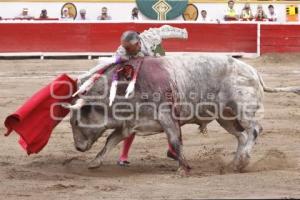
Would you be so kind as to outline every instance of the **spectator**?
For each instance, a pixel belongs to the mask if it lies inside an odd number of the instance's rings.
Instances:
[[[273,5],[269,5],[268,8],[269,11],[267,17],[269,21],[277,21],[277,15],[275,14],[274,7]]]
[[[46,9],[42,9],[44,10],[41,10],[40,17],[38,18],[43,19],[48,19],[49,18],[47,14],[47,10]]]
[[[267,20],[267,17],[263,9],[262,5],[258,5],[257,8],[257,12],[255,16],[255,21],[263,21]]]
[[[254,17],[253,18],[253,14],[249,3],[245,3],[244,8],[242,10],[240,17],[243,21],[252,21]]]
[[[234,8],[234,4],[235,4],[234,0],[229,0],[228,3],[228,7],[225,13],[224,20],[227,21],[234,21],[238,20],[238,16],[237,13]]]
[[[200,18],[199,21],[202,22],[206,22],[213,21],[207,17],[207,11],[205,10],[201,10],[200,14]]]
[[[63,10],[61,16],[61,20],[66,20],[66,21],[75,19],[70,15],[70,10],[67,8],[63,8]]]
[[[134,7],[132,10],[131,16],[131,20],[140,20],[139,15],[139,11],[137,7]]]
[[[27,13],[29,12],[28,8],[23,8],[22,13],[15,18],[26,19],[31,19],[34,17],[32,16],[31,16]]]
[[[81,20],[80,21],[84,20],[88,20],[88,18],[86,16],[86,10],[85,9],[81,9],[80,12],[80,14],[77,18],[77,20]]]
[[[102,11],[101,15],[97,17],[97,20],[111,20],[112,19],[111,16],[109,16],[107,11],[109,10],[105,7],[102,7],[101,11]]]

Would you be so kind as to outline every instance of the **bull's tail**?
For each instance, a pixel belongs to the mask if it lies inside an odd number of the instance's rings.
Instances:
[[[259,80],[263,88],[264,92],[272,93],[285,92],[290,92],[295,93],[299,95],[300,95],[300,86],[290,87],[286,87],[272,88],[267,86],[264,82],[261,76],[257,72],[257,74],[259,78]]]

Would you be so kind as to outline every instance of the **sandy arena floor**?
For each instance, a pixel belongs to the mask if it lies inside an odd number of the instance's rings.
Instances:
[[[261,122],[264,128],[264,133],[259,137],[256,145],[253,150],[251,162],[244,173],[236,173],[223,171],[225,167],[233,158],[237,143],[236,139],[215,123],[209,124],[209,132],[207,136],[199,134],[196,125],[183,126],[183,138],[186,155],[193,169],[189,177],[179,177],[176,173],[178,163],[166,158],[167,142],[164,134],[136,138],[131,153],[131,166],[124,168],[116,166],[120,145],[109,154],[102,167],[96,170],[87,170],[87,162],[94,157],[104,143],[104,138],[100,139],[89,152],[81,153],[75,150],[70,126],[67,121],[60,124],[54,131],[46,148],[40,154],[27,156],[17,143],[18,135],[13,133],[8,137],[4,137],[5,129],[3,124],[0,130],[2,134],[0,142],[0,199],[145,199],[188,199],[211,198],[300,198],[300,95],[282,94],[266,94],[264,103],[265,107],[265,118]],[[97,61],[79,60],[0,60],[0,104],[1,108],[0,119],[2,123],[6,116],[14,111],[29,97],[36,91],[48,83],[57,75],[66,71],[75,77],[78,72],[89,69]],[[265,82],[271,86],[293,86],[300,85],[300,60],[299,55],[270,55],[255,59],[242,59],[257,68],[264,78]]]

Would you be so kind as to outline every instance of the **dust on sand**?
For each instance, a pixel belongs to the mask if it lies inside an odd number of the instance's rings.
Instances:
[[[198,133],[197,126],[189,125],[183,127],[183,137],[185,154],[192,167],[191,176],[182,178],[176,175],[177,163],[166,158],[167,142],[164,134],[145,137],[136,137],[131,152],[131,166],[124,168],[116,166],[116,162],[120,149],[120,145],[109,154],[101,168],[94,170],[87,170],[87,162],[92,159],[103,145],[105,138],[101,138],[89,152],[83,153],[77,152],[74,147],[70,126],[66,120],[57,127],[51,137],[49,143],[43,151],[37,155],[27,156],[17,143],[17,133],[6,138],[2,136],[0,148],[0,199],[145,199],[181,199],[216,198],[300,198],[300,95],[280,93],[282,94],[266,94],[264,103],[265,107],[265,117],[261,123],[264,128],[263,134],[259,137],[253,150],[250,164],[244,173],[235,173],[227,171],[226,167],[233,158],[236,148],[236,139],[214,123],[208,126],[209,131],[208,135],[202,135]],[[1,122],[37,90],[48,83],[57,75],[65,71],[74,76],[94,65],[97,61],[81,60],[0,60],[0,86],[1,90],[0,101],[1,111],[0,116]],[[299,55],[278,54],[265,56],[255,59],[242,59],[247,63],[252,64],[262,75],[266,83],[271,86],[293,86],[300,85],[300,76]],[[5,128],[1,126],[1,133],[5,132]]]

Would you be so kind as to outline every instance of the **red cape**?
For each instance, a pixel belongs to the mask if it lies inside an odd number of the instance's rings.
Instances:
[[[72,95],[77,89],[76,79],[75,81],[64,73],[49,84],[37,92],[30,98],[13,114],[7,117],[5,121],[5,125],[8,130],[5,136],[7,136],[13,131],[17,132],[20,136],[19,142],[23,148],[27,151],[28,155],[33,153],[37,153],[42,150],[47,143],[53,130],[56,126],[69,112],[69,110],[59,106],[63,103],[70,103],[72,100]]]

